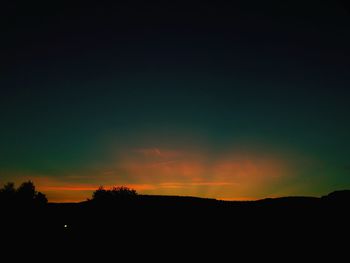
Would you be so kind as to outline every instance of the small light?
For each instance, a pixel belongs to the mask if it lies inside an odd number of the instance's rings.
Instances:
[[[67,228],[67,225],[65,223],[64,228]]]

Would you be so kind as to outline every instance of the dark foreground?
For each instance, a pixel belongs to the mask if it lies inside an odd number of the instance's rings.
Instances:
[[[348,250],[350,222],[349,218],[350,198],[349,191],[340,191],[321,198],[299,197],[290,197],[249,202],[230,202],[205,199],[184,197],[140,196],[111,203],[92,202],[49,204],[39,207],[2,207],[1,222],[1,232],[2,244],[14,247],[23,246],[36,250],[46,246],[56,251],[57,256],[70,251],[84,250],[84,256],[97,251],[108,254],[109,248],[120,253],[130,249],[136,253],[128,256],[141,256],[141,250],[151,253],[143,256],[157,255],[165,251],[169,259],[184,252],[203,257],[207,253],[211,252],[234,255],[243,254],[248,258],[257,256],[261,252],[273,255],[282,251],[287,258],[294,257],[303,251],[313,255],[332,254],[335,258]]]

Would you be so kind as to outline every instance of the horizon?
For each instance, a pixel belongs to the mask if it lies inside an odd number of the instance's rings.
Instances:
[[[137,196],[164,197],[188,198],[203,199],[228,202],[250,202],[261,201],[270,199],[291,198],[322,198],[332,193],[347,191],[350,191],[350,189],[336,189],[332,191],[319,196],[303,195],[296,195],[274,196],[268,196],[260,198],[248,198],[244,197],[240,198],[233,198],[221,199],[209,197],[185,195],[171,195],[165,194],[161,195],[157,194],[143,194],[136,191],[136,190],[128,186],[121,186],[127,188],[131,190],[135,190],[137,194]],[[101,187],[106,190],[110,190],[119,186],[103,186],[101,185],[92,189],[90,195],[84,199],[78,200],[76,199],[72,200],[62,199],[52,200],[48,199],[48,203],[60,204],[69,203],[80,203],[88,201],[93,198],[93,192],[101,188]],[[44,194],[46,197],[46,193],[35,187],[35,192]],[[29,179],[29,182],[32,182],[35,186],[35,182]],[[18,185],[14,184],[14,187],[20,186],[20,184]],[[0,185],[1,189],[4,185]],[[6,182],[9,183],[14,183],[12,182]]]
[[[190,196],[219,199],[254,200],[279,196],[320,196],[338,189],[350,189],[350,88],[350,9],[346,1],[279,1],[275,0],[247,2],[243,0],[231,2],[218,0],[214,3],[196,0],[170,3],[137,1],[132,3],[73,3],[66,1],[31,3],[20,3],[15,0],[3,5],[0,18],[3,37],[0,47],[2,55],[0,66],[0,184],[33,180],[39,190],[46,194],[50,201],[68,200],[83,201],[99,186],[127,185],[141,194]]]

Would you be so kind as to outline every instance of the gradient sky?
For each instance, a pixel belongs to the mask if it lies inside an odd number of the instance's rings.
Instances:
[[[262,1],[214,1],[192,1],[168,3],[156,1],[111,4],[103,1],[94,2],[82,1],[74,4],[63,1],[46,1],[35,6],[30,2],[5,1],[0,12],[1,35],[0,84],[0,184],[10,181],[18,183],[30,179],[47,195],[50,201],[81,201],[91,196],[92,191],[99,186],[127,185],[144,194],[186,195],[234,200],[253,199],[286,195],[308,195],[319,196],[338,189],[350,188],[350,103],[350,16],[348,4],[344,1]]]

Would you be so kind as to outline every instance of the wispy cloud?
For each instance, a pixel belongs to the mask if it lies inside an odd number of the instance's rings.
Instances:
[[[175,158],[181,156],[181,152],[174,150],[161,149],[156,147],[154,148],[141,148],[132,150],[132,152],[136,153],[145,157],[166,158]]]
[[[119,152],[116,159],[105,165],[91,170],[83,170],[59,175],[51,174],[19,174],[11,177],[16,178],[16,183],[27,180],[33,180],[39,190],[47,194],[49,200],[54,201],[72,200],[79,201],[91,197],[92,192],[101,185],[108,187],[123,185],[136,189],[139,193],[152,194],[164,194],[187,195],[224,199],[238,199],[245,196],[258,197],[264,193],[266,197],[267,190],[290,174],[288,164],[279,156],[261,156],[255,153],[242,153],[235,151],[223,154],[210,156],[200,151],[191,151],[156,148],[142,148]]]

